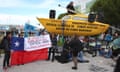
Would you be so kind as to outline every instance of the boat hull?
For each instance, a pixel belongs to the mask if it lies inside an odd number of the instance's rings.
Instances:
[[[102,23],[98,22],[93,22],[93,23],[82,21],[77,21],[73,20],[75,21],[71,20],[66,21],[60,20],[43,18],[37,18],[40,23],[46,28],[48,32],[57,34],[72,35],[77,34],[75,35],[84,36],[88,36],[97,35],[102,33],[106,31],[109,27],[109,25],[107,24]]]

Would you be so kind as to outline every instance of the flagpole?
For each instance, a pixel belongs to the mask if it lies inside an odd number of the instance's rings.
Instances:
[[[62,20],[62,38],[63,36],[62,43],[63,41],[62,45],[63,43],[62,47],[63,49],[64,43],[64,36],[65,24],[65,20]]]

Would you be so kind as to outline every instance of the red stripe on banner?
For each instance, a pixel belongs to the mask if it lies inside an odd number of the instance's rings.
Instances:
[[[24,58],[24,51],[15,51],[11,53],[11,65],[13,65],[24,64],[23,60]]]
[[[28,63],[39,60],[46,60],[48,57],[48,48],[46,48],[42,49],[33,51],[16,51],[12,52],[11,57],[11,65],[23,64]]]
[[[48,48],[44,48],[46,49],[42,49],[33,51],[28,51],[24,53],[24,63],[27,63],[32,62],[38,60],[46,60],[48,57]]]

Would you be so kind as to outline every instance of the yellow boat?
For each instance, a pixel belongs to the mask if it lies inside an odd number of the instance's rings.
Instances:
[[[88,16],[80,14],[81,15],[76,14],[78,15],[67,15],[65,16],[61,19],[51,19],[47,18],[49,19],[45,18],[37,18],[40,23],[47,29],[47,31],[51,33],[62,34],[64,33],[64,35],[73,35],[75,34],[81,36],[90,36],[99,34],[104,32],[109,28],[109,24],[106,24],[98,22],[94,21],[96,22],[88,22]]]

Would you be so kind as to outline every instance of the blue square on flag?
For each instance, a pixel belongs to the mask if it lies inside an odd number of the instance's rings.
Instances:
[[[19,51],[24,50],[24,38],[14,37],[12,37],[11,42],[11,49],[17,51],[18,51],[21,50]]]

